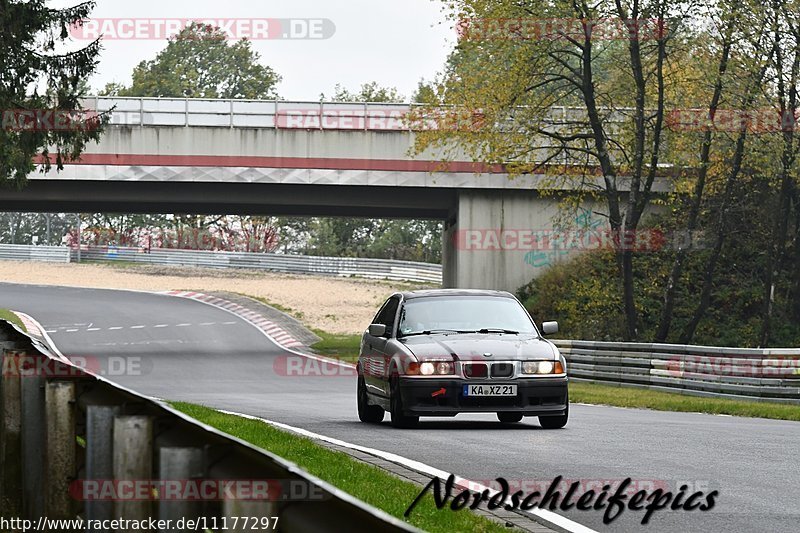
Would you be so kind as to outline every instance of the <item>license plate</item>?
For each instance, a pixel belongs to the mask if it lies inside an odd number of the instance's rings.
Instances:
[[[517,385],[473,384],[463,385],[463,396],[517,396]]]

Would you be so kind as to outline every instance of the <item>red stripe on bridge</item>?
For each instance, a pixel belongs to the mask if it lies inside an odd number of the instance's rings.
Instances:
[[[312,158],[257,156],[173,155],[118,154],[84,154],[78,162],[67,164],[80,165],[147,166],[229,167],[344,170],[467,173],[506,173],[504,166],[470,162],[446,162],[423,160],[419,161],[341,158]],[[38,156],[34,162],[41,164],[44,160],[43,156]],[[51,163],[56,162],[51,155]]]

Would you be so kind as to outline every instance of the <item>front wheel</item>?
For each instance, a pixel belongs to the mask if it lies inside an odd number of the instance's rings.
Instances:
[[[539,416],[539,422],[542,428],[547,429],[559,429],[564,427],[567,423],[569,415],[569,401],[567,403],[565,411],[563,415],[551,416]]]
[[[364,378],[359,375],[357,389],[357,394],[358,414],[361,422],[377,424],[383,420],[385,412],[380,406],[373,406],[368,404],[366,388]]]
[[[405,414],[399,387],[399,380],[393,379],[391,386],[391,395],[390,399],[391,413],[391,422],[394,427],[399,428],[410,428],[415,427],[419,420],[419,416],[407,415]]]

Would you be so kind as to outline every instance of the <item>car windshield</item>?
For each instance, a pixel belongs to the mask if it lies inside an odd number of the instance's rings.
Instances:
[[[406,336],[424,334],[431,332],[444,332],[521,333],[529,334],[536,333],[536,329],[522,306],[513,298],[486,296],[455,296],[451,297],[426,297],[410,299],[404,304],[400,317],[398,332],[400,336]]]

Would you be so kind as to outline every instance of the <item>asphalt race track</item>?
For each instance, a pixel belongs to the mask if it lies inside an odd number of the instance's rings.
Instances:
[[[547,483],[559,474],[570,480],[600,481],[633,478],[646,486],[648,482],[667,482],[671,488],[687,482],[704,491],[719,489],[718,505],[710,512],[657,511],[647,527],[639,524],[644,513],[627,510],[610,527],[602,524],[602,511],[569,511],[565,516],[599,531],[720,532],[760,531],[797,532],[800,522],[800,423],[791,422],[577,405],[571,406],[571,420],[564,430],[546,431],[539,428],[534,418],[521,424],[501,425],[493,416],[463,415],[453,419],[424,419],[418,430],[394,430],[386,422],[378,427],[359,423],[356,413],[354,376],[290,377],[281,372],[283,352],[251,325],[227,312],[191,300],[134,292],[0,284],[0,306],[28,313],[45,326],[56,345],[67,357],[86,356],[111,373],[107,377],[142,393],[166,399],[188,401],[260,416],[350,442],[403,455],[483,483],[500,476],[532,486],[535,481]]]

